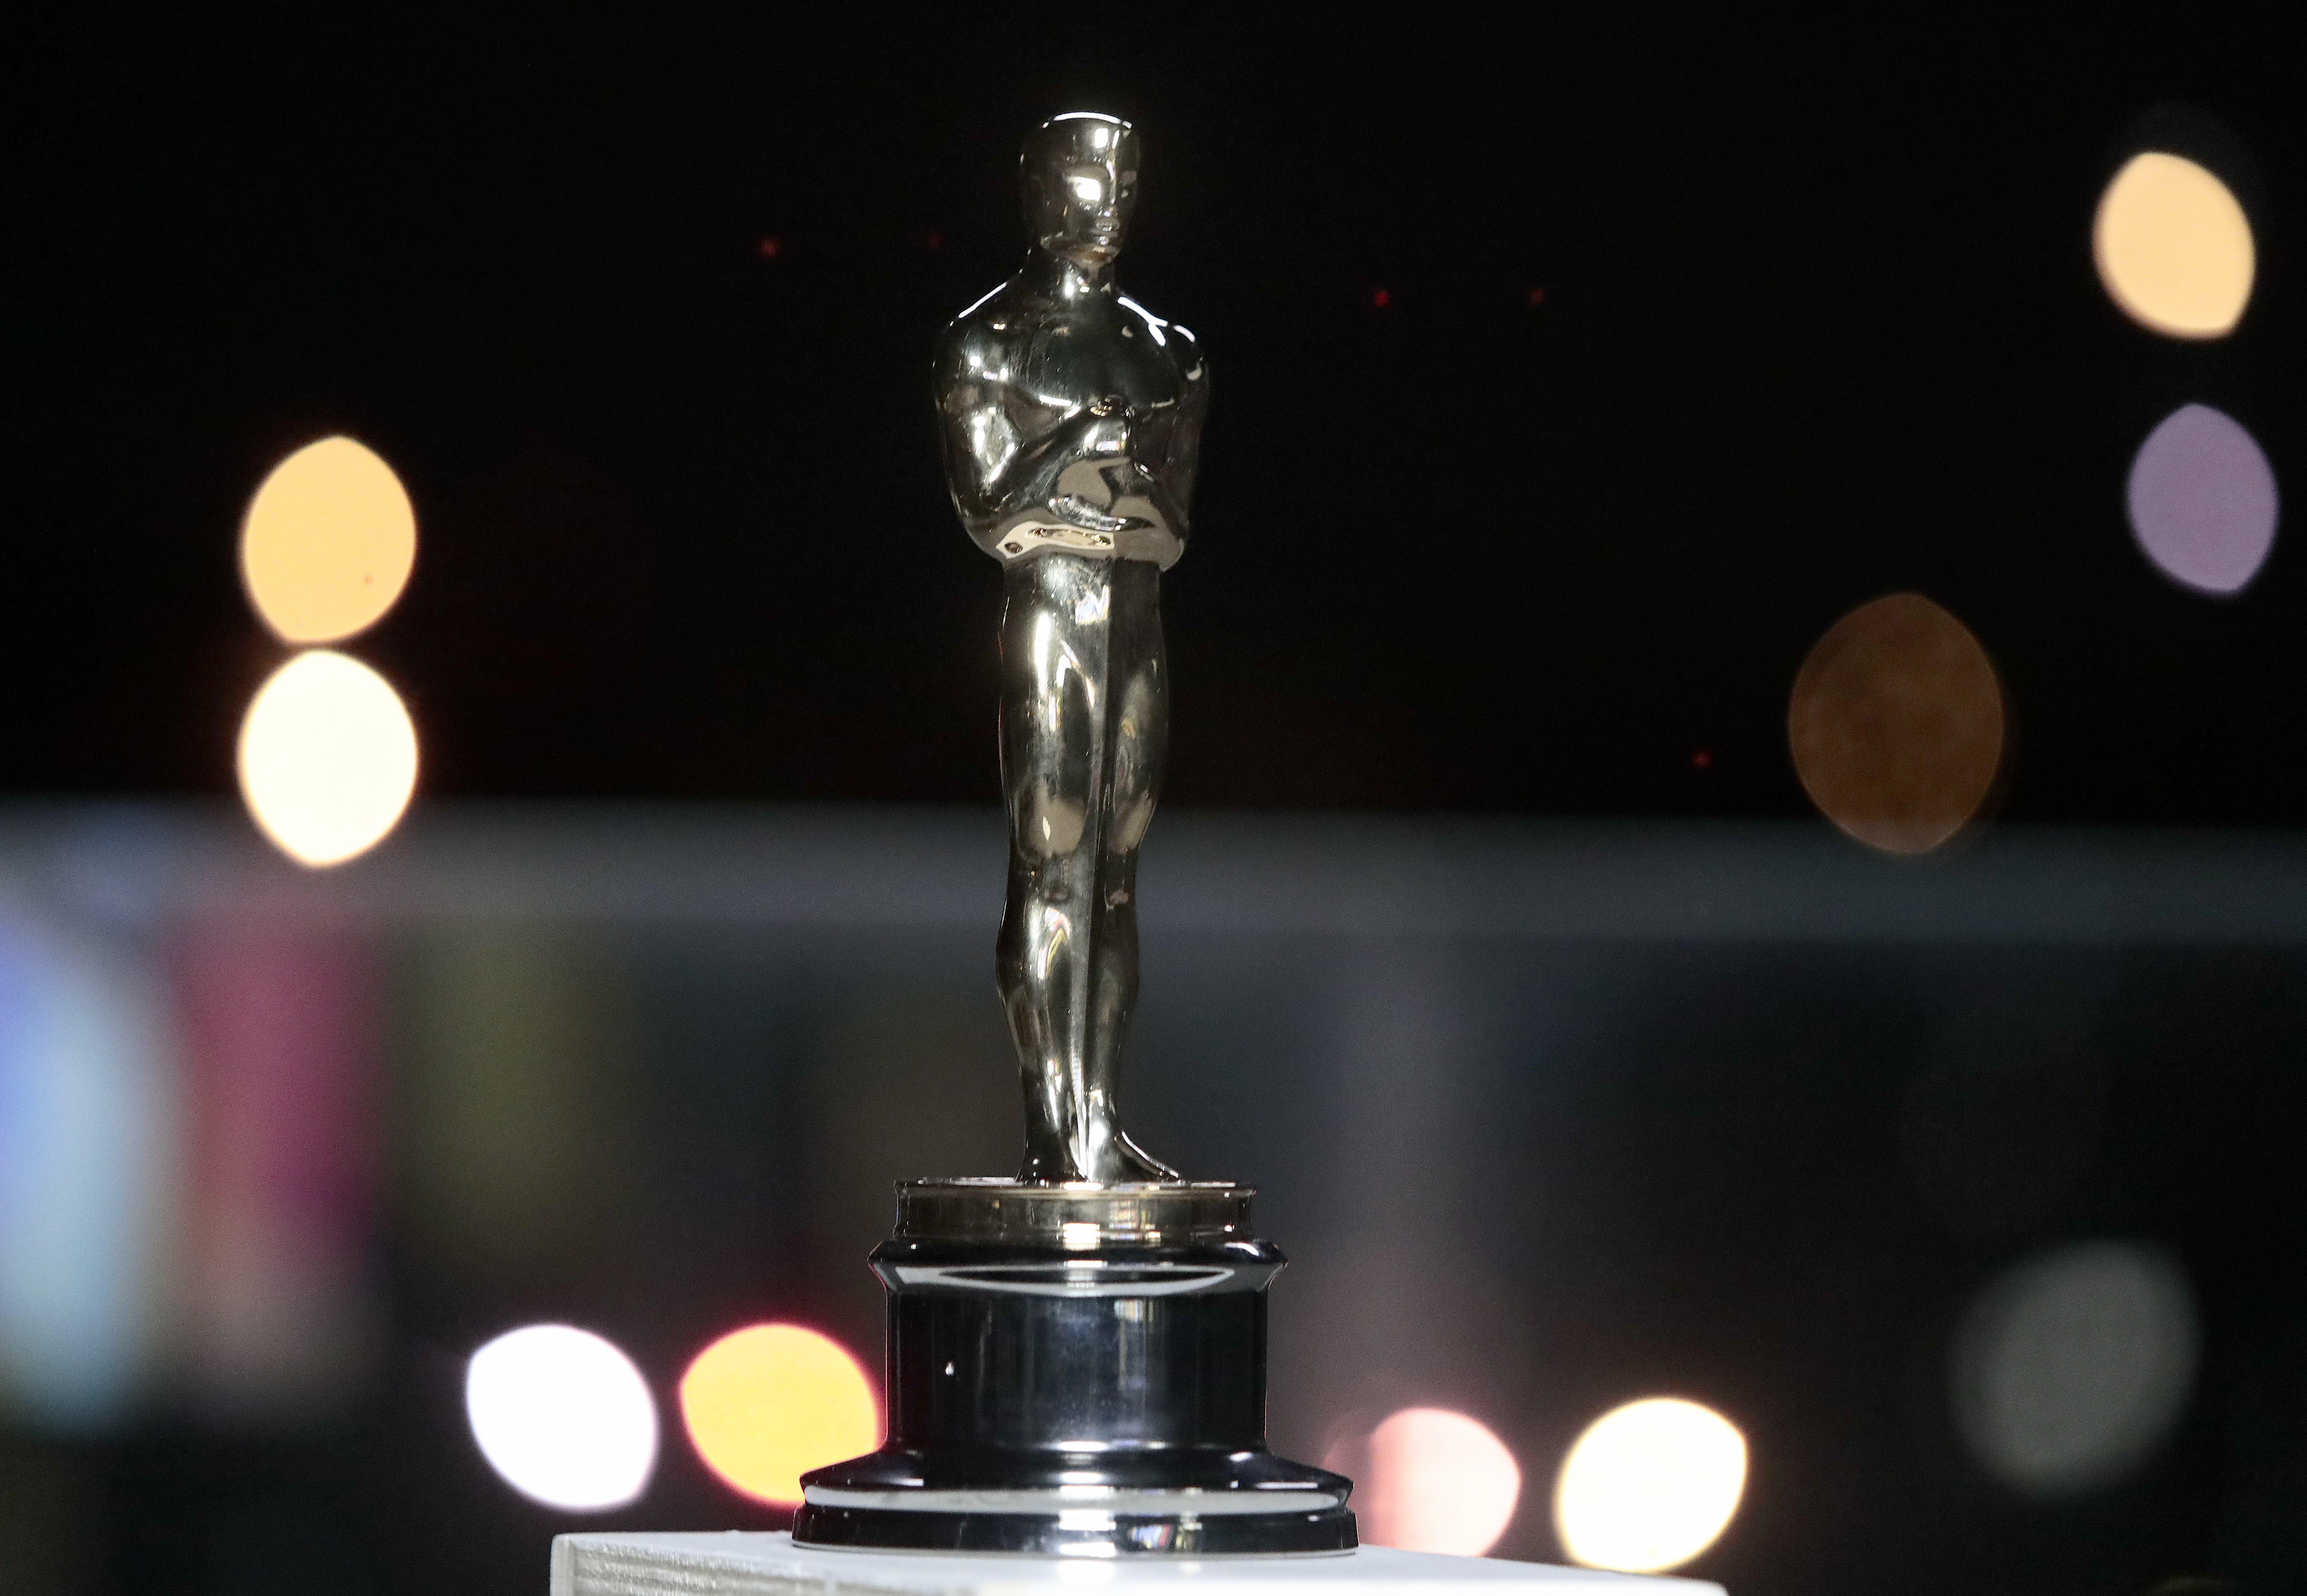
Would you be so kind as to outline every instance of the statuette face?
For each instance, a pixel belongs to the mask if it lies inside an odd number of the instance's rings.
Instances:
[[[1175,1179],[1174,1171],[1136,1147],[1114,1121],[1115,1070],[1137,989],[1135,861],[1156,802],[1167,729],[1167,675],[1159,612],[1159,574],[1183,553],[1208,385],[1207,367],[1193,334],[1120,295],[1113,276],[1136,191],[1139,141],[1128,124],[1099,113],[1072,113],[1048,122],[1026,142],[1020,172],[1032,246],[1020,270],[949,327],[935,356],[935,393],[948,484],[965,529],[1005,567],[1007,591],[1001,633],[1001,756],[1012,841],[1008,909],[997,952],[998,976],[1020,1059],[1027,1121],[1023,1180],[1130,1181]]]
[[[1130,125],[1096,113],[1070,113],[1046,123],[1030,140],[1020,160],[1027,215],[1037,248],[1088,270],[1110,262],[1121,250],[1136,184],[1137,140]]]

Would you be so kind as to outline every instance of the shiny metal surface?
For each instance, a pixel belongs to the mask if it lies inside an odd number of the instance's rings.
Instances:
[[[1136,858],[1156,804],[1166,739],[1169,692],[1159,611],[1159,573],[1182,554],[1208,390],[1208,370],[1191,333],[1121,296],[1113,279],[1137,184],[1138,140],[1128,124],[1097,113],[1072,113],[1047,123],[1027,141],[1021,167],[1033,246],[1018,272],[952,323],[935,353],[934,387],[943,457],[953,501],[968,534],[1005,565],[1007,593],[1001,629],[1001,762],[1012,837],[1008,907],[997,949],[997,974],[1020,1059],[1027,1125],[1021,1181],[1134,1182],[1175,1180],[1175,1171],[1136,1146],[1116,1123],[1115,1076],[1137,989]]]
[[[903,1511],[806,1500],[794,1523],[812,1525],[806,1539],[796,1528],[795,1542],[805,1546],[928,1552],[1007,1553],[1082,1558],[1149,1554],[1191,1557],[1254,1556],[1296,1557],[1342,1555],[1359,1546],[1353,1517],[1342,1506],[1312,1506],[1239,1511],[1162,1509],[1140,1513],[1093,1501],[1051,1513],[1046,1506],[1014,1510]],[[1321,1503],[1321,1493],[1302,1493],[1304,1502]]]
[[[1228,1182],[1167,1182],[1107,1186],[1029,1184],[993,1180],[939,1180],[899,1182],[894,1234],[899,1240],[1054,1243],[1068,1248],[1128,1244],[1153,1246],[1248,1240],[1254,1188]]]
[[[793,1535],[807,1544],[1074,1554],[1307,1554],[1350,1550],[1357,1537],[1347,1479],[1275,1456],[1265,1443],[1268,1289],[1286,1262],[1276,1248],[1249,1233],[1249,1190],[1223,1186],[1033,1187],[992,1180],[905,1183],[900,1186],[899,1234],[874,1252],[872,1266],[888,1291],[888,1437],[877,1453],[806,1474]]]
[[[1159,612],[1160,571],[1181,553],[1208,376],[1190,335],[1119,297],[1111,279],[1136,181],[1136,136],[1116,118],[1077,113],[1048,123],[1027,142],[1023,167],[1034,246],[1020,272],[955,322],[937,352],[936,390],[949,485],[965,528],[1005,565],[1000,749],[1012,836],[1008,907],[997,949],[998,977],[1020,1060],[1026,1107],[1026,1153],[1018,1179],[901,1182],[895,1233],[871,1257],[888,1295],[888,1435],[877,1452],[806,1474],[793,1536],[803,1545],[1080,1556],[1337,1553],[1357,1545],[1348,1479],[1274,1455],[1265,1437],[1268,1290],[1286,1260],[1250,1230],[1250,1188],[1185,1180],[1131,1144],[1115,1121],[1115,1068],[1137,990],[1135,861],[1157,800],[1167,722],[1167,682]]]
[[[1288,1494],[1291,1510],[1317,1511],[1342,1505],[1343,1497],[1334,1491],[1309,1489],[1282,1493],[1191,1489],[1127,1489],[1098,1485],[1066,1485],[1042,1490],[992,1491],[976,1490],[887,1492],[809,1488],[806,1501],[837,1507],[890,1507],[916,1512],[1057,1512],[1087,1507],[1134,1517],[1188,1514],[1236,1515],[1280,1512],[1277,1497]]]

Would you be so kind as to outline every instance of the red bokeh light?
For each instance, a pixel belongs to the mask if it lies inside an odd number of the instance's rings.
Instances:
[[[1372,305],[1376,308],[1385,308],[1390,304],[1390,290],[1382,287],[1375,290],[1372,295]]]
[[[759,240],[758,249],[759,256],[764,259],[776,259],[781,253],[781,241],[774,236],[765,236]]]

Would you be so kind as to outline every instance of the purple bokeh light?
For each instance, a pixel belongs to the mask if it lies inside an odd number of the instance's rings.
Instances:
[[[2277,485],[2269,462],[2251,434],[2235,419],[2205,404],[2189,403],[2165,418],[2142,442],[2128,475],[2127,501],[2131,524],[2142,550],[2161,571],[2184,587],[2221,595],[2237,593],[2255,577],[2271,551],[2278,517]]]

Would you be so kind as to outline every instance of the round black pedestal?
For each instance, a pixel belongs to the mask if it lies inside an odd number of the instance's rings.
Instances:
[[[1344,1477],[1277,1458],[1265,1447],[1266,1289],[1285,1261],[1274,1247],[1248,1234],[1248,1190],[1228,1186],[1028,1187],[991,1181],[909,1183],[900,1188],[898,1233],[871,1258],[888,1295],[889,1439],[879,1452],[808,1474],[793,1535],[803,1544],[939,1551],[1222,1554],[1344,1552],[1358,1544]]]

